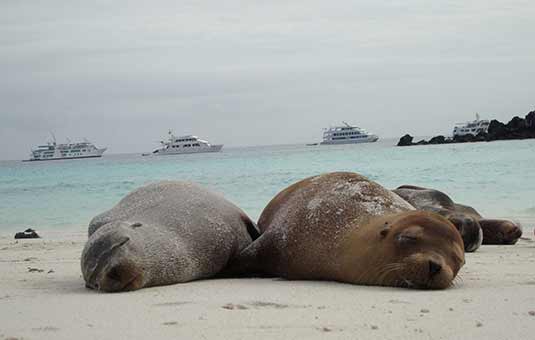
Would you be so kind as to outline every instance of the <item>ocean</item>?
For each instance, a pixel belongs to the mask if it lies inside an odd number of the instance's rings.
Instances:
[[[405,183],[439,189],[449,194],[455,201],[473,206],[487,217],[515,219],[531,229],[535,216],[535,140],[530,140],[404,147],[395,147],[396,140],[390,139],[368,144],[331,146],[315,146],[295,145],[225,148],[220,153],[146,157],[136,154],[105,155],[101,158],[39,162],[0,161],[0,233],[14,232],[30,227],[40,230],[69,231],[85,231],[92,217],[112,207],[127,193],[144,184],[160,180],[176,180],[193,181],[222,193],[227,198],[243,209],[252,219],[257,220],[266,204],[281,190],[300,179],[325,172],[340,171],[358,172],[388,188],[394,188]]]

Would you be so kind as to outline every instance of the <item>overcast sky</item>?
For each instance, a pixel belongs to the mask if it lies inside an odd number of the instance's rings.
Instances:
[[[472,119],[477,111],[484,118],[508,120],[514,115],[524,115],[535,108],[535,1],[458,0],[454,1],[407,0],[319,1],[310,0],[174,1],[103,0],[99,1],[49,0],[0,0],[0,159],[27,159],[30,147],[47,141],[52,130],[60,141],[88,138],[100,147],[107,146],[110,153],[151,151],[170,127],[178,134],[197,134],[213,142],[232,146],[319,142],[324,127],[346,121],[366,128],[382,137],[399,137],[405,133],[430,135],[450,133],[454,123]]]

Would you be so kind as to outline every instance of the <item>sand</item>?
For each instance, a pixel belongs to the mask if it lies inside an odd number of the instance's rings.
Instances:
[[[85,233],[42,233],[44,239],[15,241],[12,234],[0,236],[0,339],[297,339],[535,339],[535,242],[533,230],[525,231],[526,237],[513,246],[485,246],[466,256],[466,262],[454,287],[439,291],[426,291],[381,287],[356,286],[332,282],[288,281],[277,279],[228,279],[208,280],[162,287],[148,288],[133,292],[112,294],[100,293],[86,289],[81,277],[79,259],[86,237]]]

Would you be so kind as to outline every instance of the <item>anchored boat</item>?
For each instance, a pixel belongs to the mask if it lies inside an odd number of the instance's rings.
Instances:
[[[471,134],[475,136],[481,133],[486,133],[488,130],[490,124],[490,120],[481,120],[479,115],[480,114],[476,113],[476,120],[464,123],[460,123],[456,124],[453,130],[453,136],[461,136]]]
[[[54,141],[49,142],[45,145],[40,145],[31,150],[30,159],[24,161],[35,161],[58,160],[71,159],[92,158],[101,157],[108,148],[98,148],[90,142],[86,140],[82,142],[59,144],[56,143],[55,135],[52,135]]]
[[[151,153],[144,153],[143,156],[156,155],[165,155],[188,154],[194,153],[217,152],[221,151],[223,147],[223,144],[214,145],[193,135],[180,136],[176,137],[170,129],[168,135],[168,141],[160,141],[161,147],[157,148]]]
[[[356,126],[352,126],[345,122],[342,123],[345,125],[332,127],[325,129],[324,128],[323,141],[319,144],[323,145],[342,144],[350,144],[363,143],[376,142],[379,138],[377,135],[368,133],[365,129],[360,128]]]

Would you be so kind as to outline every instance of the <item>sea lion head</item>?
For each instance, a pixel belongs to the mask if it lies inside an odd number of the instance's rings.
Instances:
[[[145,272],[143,266],[144,253],[143,238],[136,230],[144,225],[139,222],[112,222],[103,226],[93,233],[86,244],[82,253],[81,262],[81,266],[84,279],[88,288],[110,292],[134,290],[138,289],[142,287],[145,279]]]
[[[453,281],[460,269],[464,264],[464,248],[462,238],[452,223],[443,217],[434,213],[419,211],[412,211],[393,215],[391,219],[387,217],[385,223],[379,228],[373,228],[378,247],[375,251],[381,258],[375,264],[379,274],[373,279],[380,281],[371,283],[381,285],[425,289],[443,289],[452,285]]]
[[[483,232],[483,244],[489,244],[510,245],[515,244],[522,235],[522,228],[520,224],[508,220],[490,219],[481,219],[479,222],[481,225]]]
[[[466,252],[472,252],[478,249],[482,243],[483,239],[483,235],[481,227],[477,219],[472,216],[461,213],[453,212],[446,216],[445,217],[454,225],[461,235],[463,241],[464,247]]]

